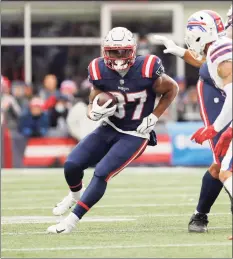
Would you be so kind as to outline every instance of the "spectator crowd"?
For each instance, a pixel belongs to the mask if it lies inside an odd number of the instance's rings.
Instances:
[[[31,86],[22,81],[15,80],[11,82],[7,77],[1,76],[1,106],[2,120],[11,131],[16,131],[27,138],[34,137],[66,137],[71,136],[79,140],[96,127],[95,123],[86,118],[86,113],[89,93],[92,86],[86,78],[79,86],[75,81],[69,79],[62,81],[59,86],[56,76],[52,74],[47,74],[43,81],[43,87],[37,91]],[[200,121],[199,108],[196,87],[192,86],[187,89],[185,79],[177,77],[176,79],[180,90],[177,99],[177,121]],[[169,109],[164,116],[162,122],[172,120]]]

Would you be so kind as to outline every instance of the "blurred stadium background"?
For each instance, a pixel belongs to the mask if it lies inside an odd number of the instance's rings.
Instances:
[[[168,36],[180,45],[184,46],[184,33],[185,23],[190,14],[200,9],[213,9],[221,14],[224,20],[231,1],[217,1],[211,6],[212,2],[200,1],[170,2],[148,1],[147,3],[138,1],[84,1],[36,2],[32,1],[18,2],[5,1],[1,3],[1,85],[2,167],[8,168],[35,167],[62,167],[65,158],[75,144],[97,125],[85,118],[88,94],[91,86],[87,79],[87,66],[92,59],[100,55],[101,38],[106,34],[111,27],[120,26],[128,27],[136,36],[138,41],[138,55],[152,53],[158,55],[163,61],[166,72],[176,80],[180,87],[180,93],[172,107],[164,114],[157,127],[157,131],[159,143],[157,147],[148,147],[144,154],[134,162],[134,165],[147,165],[156,166],[160,165],[177,166],[208,166],[212,160],[212,156],[208,144],[201,146],[194,144],[189,140],[190,135],[201,125],[196,89],[195,85],[198,78],[198,69],[185,64],[182,60],[171,55],[163,55],[163,46],[155,45],[153,37],[156,33]],[[37,123],[32,119],[36,116],[40,117]]]

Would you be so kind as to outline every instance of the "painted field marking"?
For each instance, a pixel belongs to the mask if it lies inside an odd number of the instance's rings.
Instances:
[[[152,167],[154,168],[147,167],[127,167],[124,171],[128,174],[155,174],[159,173],[164,174],[179,174],[177,175],[184,174],[192,174],[196,175],[201,174],[205,171],[206,171],[206,167],[201,168],[185,167]],[[43,175],[64,174],[64,170],[61,168],[49,168],[45,169],[45,168],[41,169],[37,168],[26,168],[22,169],[3,169],[1,173],[4,176],[9,174],[9,176],[18,175],[16,176],[23,175]],[[93,174],[94,170],[95,169],[87,169],[86,171],[85,169],[85,174]]]
[[[1,221],[1,222],[3,225],[8,224],[32,224],[52,223],[58,223],[66,217],[46,216],[2,216]],[[82,219],[82,222],[116,222],[129,221],[133,221],[137,219],[133,218],[128,218],[122,217],[118,216],[120,217],[87,217]]]
[[[112,249],[127,249],[142,248],[146,248],[167,247],[196,247],[217,246],[232,246],[232,244],[229,240],[229,242],[209,243],[200,243],[180,244],[167,244],[155,245],[151,244],[135,245],[124,245],[104,246],[83,246],[63,247],[54,247],[50,248],[46,247],[42,248],[15,248],[11,249],[9,248],[1,249],[2,252],[7,251],[12,251],[10,252],[17,251],[25,252],[38,251],[60,251],[79,250],[83,250]]]
[[[93,233],[93,234],[98,233],[110,233],[108,232],[115,233],[131,233],[150,232],[154,232],[155,230],[150,228],[150,229],[143,228],[142,230],[135,230],[137,229],[129,230],[130,229],[124,230],[112,230],[114,229],[108,230],[103,229],[101,230],[88,230],[88,234]],[[2,232],[1,236],[8,236],[29,235],[45,235],[46,233],[46,231],[42,231],[34,232],[29,231],[27,232]],[[156,227],[156,230],[161,230],[168,231],[172,230],[181,231],[187,231],[187,228],[171,227]],[[223,227],[210,227],[207,229],[212,230],[225,230],[232,229],[232,227],[227,227],[221,226]],[[77,230],[79,231],[74,231],[71,233],[87,233],[87,231],[83,231]]]
[[[101,205],[97,205],[93,208],[120,208],[129,207],[133,208],[142,207],[168,207],[191,206],[196,206],[196,203],[167,203],[169,204],[164,203],[162,204],[115,204]],[[52,206],[41,206],[35,207],[29,206],[27,207],[2,207],[2,210],[33,210],[48,209],[52,209]],[[215,203],[218,205],[229,205],[229,202],[222,202],[220,203]]]

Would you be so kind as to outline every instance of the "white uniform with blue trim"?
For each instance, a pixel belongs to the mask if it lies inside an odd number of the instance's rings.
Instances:
[[[209,47],[206,58],[209,72],[212,79],[215,84],[216,87],[225,90],[222,78],[219,77],[218,72],[218,65],[225,61],[232,60],[232,40],[226,37],[221,37],[220,39],[215,42]],[[225,171],[227,170],[231,171],[232,169],[232,141],[225,156],[221,164],[221,170]],[[229,115],[229,123],[232,119],[230,113]],[[232,101],[228,103],[232,108]],[[227,125],[222,125],[222,129],[223,128]],[[215,123],[218,120],[216,119]]]
[[[223,61],[232,60],[232,40],[226,37],[221,37],[220,39],[215,42],[210,46],[208,50],[206,59],[207,61],[208,68],[210,75],[214,82],[216,87],[222,89],[223,91],[223,83],[222,79],[218,76],[218,68],[219,64],[223,62]]]

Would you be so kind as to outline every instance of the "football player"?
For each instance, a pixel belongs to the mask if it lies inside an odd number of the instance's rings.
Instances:
[[[177,46],[173,41],[161,36],[156,36],[157,42],[165,45],[164,53],[169,53],[180,57],[193,66],[200,67],[199,74],[199,80],[197,84],[198,95],[199,99],[201,116],[206,127],[214,123],[215,120],[221,111],[225,100],[225,95],[224,91],[216,87],[209,73],[207,64],[205,61],[205,56],[200,57],[197,59],[192,51]],[[203,177],[199,201],[196,209],[189,222],[188,229],[191,232],[197,232],[199,233],[207,231],[208,219],[208,214],[211,208],[219,194],[223,186],[222,182],[219,180],[220,164],[223,158],[220,154],[220,152],[216,153],[214,149],[221,135],[225,129],[220,132],[212,139],[209,141],[213,154],[213,163],[206,172]],[[232,24],[232,6],[227,13],[227,21],[225,25],[226,32],[228,37],[231,38]],[[209,14],[214,16],[216,13],[212,11],[207,11]],[[224,32],[220,32],[220,34],[224,34]]]
[[[111,30],[104,40],[102,49],[103,51],[103,58],[97,58],[92,61],[89,66],[89,77],[94,87],[90,94],[88,110],[88,117],[92,120],[96,121],[103,119],[102,125],[82,140],[69,155],[64,165],[64,172],[67,183],[70,189],[70,193],[64,200],[55,207],[54,211],[56,215],[61,215],[68,211],[73,204],[77,203],[73,211],[62,221],[56,225],[50,226],[47,230],[48,233],[69,233],[74,229],[76,224],[103,196],[107,187],[108,182],[135,159],[142,154],[151,138],[152,145],[155,145],[155,135],[153,130],[159,118],[169,106],[177,95],[178,90],[178,86],[174,80],[164,73],[164,70],[161,59],[154,55],[142,56],[136,57],[136,41],[131,31],[121,27],[116,27]],[[82,180],[85,169],[96,164],[93,178],[80,199],[80,191],[82,187]],[[112,93],[118,100],[117,104],[111,107],[107,107],[111,104],[112,100],[107,101],[103,106],[98,105],[99,95],[102,91]],[[154,108],[156,95],[161,96],[157,106]]]

